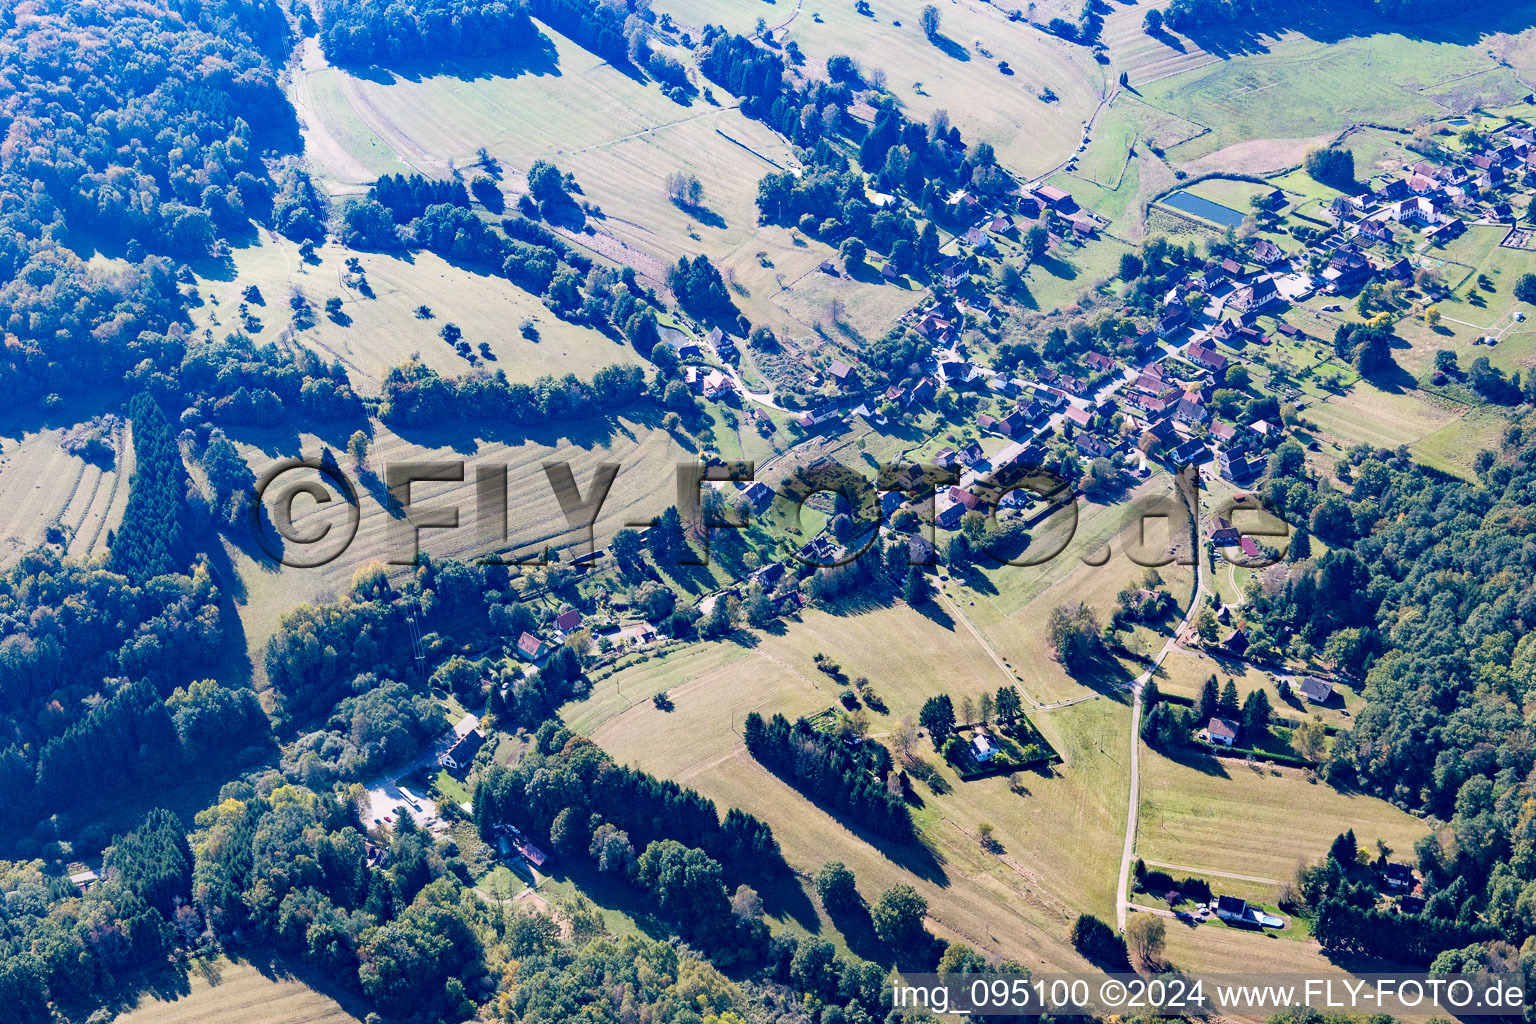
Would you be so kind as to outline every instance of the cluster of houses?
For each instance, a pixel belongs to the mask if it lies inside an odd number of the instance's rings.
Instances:
[[[1511,205],[1499,197],[1498,191],[1511,175],[1536,166],[1536,130],[1517,124],[1497,133],[1489,143],[1461,164],[1442,165],[1426,160],[1403,167],[1402,176],[1385,177],[1369,182],[1361,194],[1337,197],[1327,211],[1350,235],[1388,244],[1394,242],[1392,224],[1418,229],[1433,243],[1451,239],[1464,232],[1468,219],[1486,224],[1513,224],[1515,219]]]

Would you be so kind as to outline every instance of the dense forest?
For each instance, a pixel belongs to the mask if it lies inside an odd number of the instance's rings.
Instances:
[[[1254,624],[1249,636],[1260,647],[1317,655],[1361,681],[1368,704],[1332,747],[1325,770],[1335,783],[1356,786],[1447,823],[1413,850],[1428,901],[1423,922],[1411,921],[1414,956],[1426,961],[1451,945],[1485,945],[1494,936],[1517,947],[1536,934],[1536,775],[1536,743],[1526,711],[1536,691],[1536,598],[1533,506],[1536,502],[1536,422],[1527,417],[1508,426],[1498,450],[1478,454],[1476,483],[1449,478],[1415,463],[1406,451],[1355,447],[1339,469],[1347,493],[1308,473],[1300,446],[1288,440],[1274,453],[1261,493],[1267,507],[1308,526],[1331,550],[1272,571],[1244,609]],[[1323,881],[1316,901],[1327,905],[1318,934],[1343,948],[1384,952],[1410,940],[1339,883]]]
[[[8,129],[0,162],[0,188],[19,199],[0,212],[0,321],[10,335],[0,367],[0,393],[10,401],[34,399],[89,383],[112,385],[143,360],[168,373],[181,358],[183,302],[176,261],[207,260],[224,239],[244,234],[252,217],[300,238],[319,238],[325,213],[303,173],[280,158],[298,148],[297,122],[277,83],[277,73],[292,43],[286,13],[272,0],[221,0],[193,5],[113,0],[91,5],[47,0],[31,6],[29,18],[6,18],[0,36]],[[124,259],[121,263],[88,267],[82,258],[96,249]]]
[[[422,60],[440,61],[445,58],[496,55],[534,45],[540,36],[523,3],[510,0],[416,0],[408,6],[389,0],[321,0],[319,7],[319,35],[326,58],[339,65],[377,64],[399,65]]]

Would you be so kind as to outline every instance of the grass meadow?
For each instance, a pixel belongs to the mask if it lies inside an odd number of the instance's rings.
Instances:
[[[423,250],[407,257],[352,251],[334,242],[317,249],[318,264],[303,261],[294,242],[271,235],[258,244],[233,252],[234,274],[197,282],[206,304],[194,312],[194,326],[210,330],[216,338],[241,326],[236,312],[245,288],[256,284],[266,303],[249,309],[263,324],[253,337],[262,342],[285,337],[347,367],[352,385],[363,394],[377,394],[388,368],[416,357],[444,376],[459,376],[473,369],[438,333],[447,322],[457,324],[472,349],[487,343],[494,358],[480,360],[480,365],[491,371],[501,370],[513,381],[531,382],[542,375],[562,376],[573,371],[586,378],[598,367],[614,363],[640,364],[640,355],[621,339],[557,318],[539,299],[500,276],[471,271]],[[288,299],[302,293],[314,309],[314,327],[292,332]],[[348,284],[345,262],[351,256],[360,260],[371,296]],[[324,302],[333,296],[344,300],[340,319],[325,314]],[[430,319],[418,318],[415,310],[424,304],[433,312]],[[530,325],[534,335],[524,334],[523,325]]]
[[[219,959],[190,974],[188,990],[168,998],[147,994],[139,996],[139,1006],[116,1018],[122,1024],[343,1024],[362,1020],[329,997],[290,977],[272,975],[268,970],[246,962],[234,963]]]
[[[1352,827],[1362,848],[1373,851],[1378,838],[1401,856],[1410,854],[1414,842],[1429,831],[1424,822],[1375,797],[1339,791],[1320,781],[1310,781],[1302,770],[1211,757],[1191,750],[1172,758],[1143,744],[1141,752],[1141,806],[1138,820],[1137,855],[1147,860],[1185,868],[1281,881],[1291,876],[1299,861],[1318,862],[1335,836]]]
[[[64,550],[75,557],[88,557],[105,551],[107,533],[118,525],[125,508],[132,463],[131,442],[125,429],[119,439],[119,449],[125,452],[116,465],[99,465],[69,454],[60,447],[61,429],[49,428],[32,433],[0,437],[0,506],[7,510],[0,522],[0,564],[9,564],[26,552],[44,544],[52,527],[62,528]]]
[[[997,667],[965,627],[934,606],[922,614],[899,605],[833,614],[810,610],[775,634],[752,634],[724,644],[690,648],[628,668],[598,684],[589,698],[564,710],[567,723],[591,736],[617,759],[689,785],[725,807],[740,806],[769,822],[794,870],[809,877],[826,860],[841,859],[854,870],[867,900],[899,881],[913,884],[930,899],[930,925],[940,934],[1035,963],[1060,966],[1078,963],[1064,940],[1077,907],[1111,912],[1118,833],[1123,827],[1129,709],[1107,698],[1034,716],[1034,722],[1065,760],[1049,773],[1021,772],[1022,792],[1012,791],[1004,777],[961,783],[948,767],[939,767],[949,791],[940,795],[916,783],[923,796],[913,809],[923,841],[910,849],[871,840],[817,807],[754,762],[740,742],[740,725],[748,712],[810,715],[835,704],[842,685],[815,669],[814,653],[829,654],[849,677],[866,675],[888,709],[870,713],[871,736],[879,737],[936,691],[971,697],[1000,685]],[[848,944],[822,912],[780,897],[777,926],[829,935]],[[976,837],[981,823],[993,825],[1004,847],[1001,853],[985,852]],[[674,710],[658,711],[649,696],[666,689]],[[920,741],[929,762],[939,758]]]
[[[984,140],[992,143],[1002,164],[1026,176],[1037,176],[1066,159],[1078,145],[1083,124],[1110,83],[1106,68],[1093,62],[1085,49],[1050,36],[1021,22],[1009,22],[1003,8],[980,4],[946,3],[939,6],[942,20],[938,43],[926,41],[920,23],[921,0],[881,0],[868,15],[856,13],[851,3],[804,2],[797,6],[766,6],[757,0],[660,0],[653,9],[696,31],[708,22],[750,35],[761,16],[780,42],[795,41],[807,58],[807,74],[822,75],[826,59],[839,53],[853,56],[868,75],[877,69],[886,73],[887,89],[914,120],[926,122],[935,110],[945,110],[969,142]],[[1039,97],[1047,87],[1058,97],[1049,103]],[[1005,60],[1014,73],[1004,75],[997,66]]]

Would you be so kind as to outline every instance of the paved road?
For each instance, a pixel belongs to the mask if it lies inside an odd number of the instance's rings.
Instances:
[[[1123,931],[1126,923],[1127,908],[1131,906],[1129,899],[1129,876],[1134,853],[1139,804],[1139,735],[1143,708],[1142,695],[1144,686],[1174,647],[1181,631],[1191,624],[1204,594],[1200,576],[1199,559],[1195,565],[1195,591],[1184,617],[1154,658],[1152,667],[1136,678],[1132,684],[1133,708],[1130,729],[1130,782],[1129,803],[1117,889],[1116,911],[1118,928]]]

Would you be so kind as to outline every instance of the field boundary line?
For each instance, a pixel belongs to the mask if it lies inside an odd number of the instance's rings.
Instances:
[[[1216,870],[1143,859],[1143,863],[1150,867],[1169,869],[1199,875],[1204,875],[1263,884],[1282,885],[1281,880],[1259,876],[1252,876]]]

